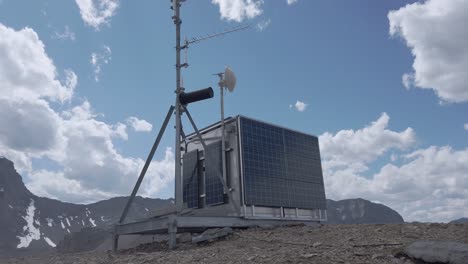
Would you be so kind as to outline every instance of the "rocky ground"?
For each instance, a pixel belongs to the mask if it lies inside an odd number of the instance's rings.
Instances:
[[[155,243],[142,245],[136,248],[121,251],[117,253],[105,252],[90,252],[86,253],[53,255],[46,257],[28,257],[4,260],[5,263],[35,263],[39,264],[52,263],[72,263],[76,264],[87,263],[131,263],[135,264],[152,263],[396,263],[422,263],[407,258],[399,254],[404,247],[417,240],[453,241],[468,244],[468,224],[431,224],[411,223],[413,224],[350,225],[295,226],[272,228],[261,228],[242,230],[237,230],[231,235],[221,240],[197,245],[188,242],[180,243],[176,250],[168,250],[165,243]]]

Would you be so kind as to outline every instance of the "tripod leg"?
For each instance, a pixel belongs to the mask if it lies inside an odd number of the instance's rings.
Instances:
[[[127,215],[129,209],[139,188],[144,177],[146,173],[151,161],[163,135],[166,128],[173,112],[174,110],[174,106],[171,106],[167,114],[163,124],[159,132],[151,150],[147,158],[144,166],[137,181],[131,194],[124,209],[120,219],[119,224],[123,223]]]

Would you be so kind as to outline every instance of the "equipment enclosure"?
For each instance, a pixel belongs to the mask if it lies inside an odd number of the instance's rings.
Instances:
[[[200,131],[207,146],[205,151],[196,134],[189,135],[181,144],[184,153],[182,162],[183,188],[183,202],[185,214],[204,216],[237,216],[249,219],[272,219],[326,221],[326,203],[318,140],[316,136],[306,134],[256,120],[242,116],[225,119],[226,163],[226,177],[223,178],[221,131],[221,122],[215,124]],[[223,190],[223,181],[227,183],[228,191]]]

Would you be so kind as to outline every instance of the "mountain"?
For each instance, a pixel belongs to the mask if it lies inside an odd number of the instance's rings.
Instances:
[[[358,198],[356,199],[350,199],[335,201],[327,199],[327,211],[328,223],[333,224],[359,224],[363,223],[368,224],[387,224],[404,223],[402,216],[394,210],[382,204],[374,203],[364,199]]]
[[[68,234],[79,231],[83,228],[99,227],[106,229],[117,222],[128,197],[118,197],[107,200],[85,205],[79,204],[67,203],[52,199],[39,197],[31,193],[25,186],[20,175],[16,171],[12,162],[0,156],[0,256],[25,255],[47,253],[53,251],[57,244]],[[172,199],[167,200],[136,197],[128,215],[128,221],[150,217],[154,209],[172,204]]]
[[[462,218],[460,218],[452,221],[449,223],[457,223],[459,224],[464,223],[468,223],[468,218],[464,217]]]

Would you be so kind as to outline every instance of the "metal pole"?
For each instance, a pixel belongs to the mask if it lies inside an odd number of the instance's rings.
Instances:
[[[182,208],[182,191],[181,168],[181,157],[180,142],[181,120],[181,111],[180,106],[179,96],[181,92],[181,73],[180,54],[181,50],[180,39],[180,29],[181,25],[180,12],[180,5],[179,0],[173,0],[173,5],[174,13],[173,20],[176,27],[176,92],[175,90],[176,96],[175,108],[176,114],[175,127],[176,131],[175,140],[175,196],[177,212],[180,212]]]
[[[226,160],[225,131],[224,112],[224,90],[223,86],[220,81],[220,88],[221,112],[221,120],[222,128],[221,130],[222,134],[221,138],[222,142],[222,175],[225,182],[227,182],[226,171]],[[226,195],[226,189],[225,187],[224,192]]]
[[[163,124],[159,132],[151,150],[147,158],[143,168],[135,185],[132,192],[122,213],[121,217],[119,221],[119,224],[123,223],[127,215],[129,209],[131,205],[145,175],[152,159],[163,135],[169,121],[174,110],[174,106],[171,105],[168,112],[166,116]]]

